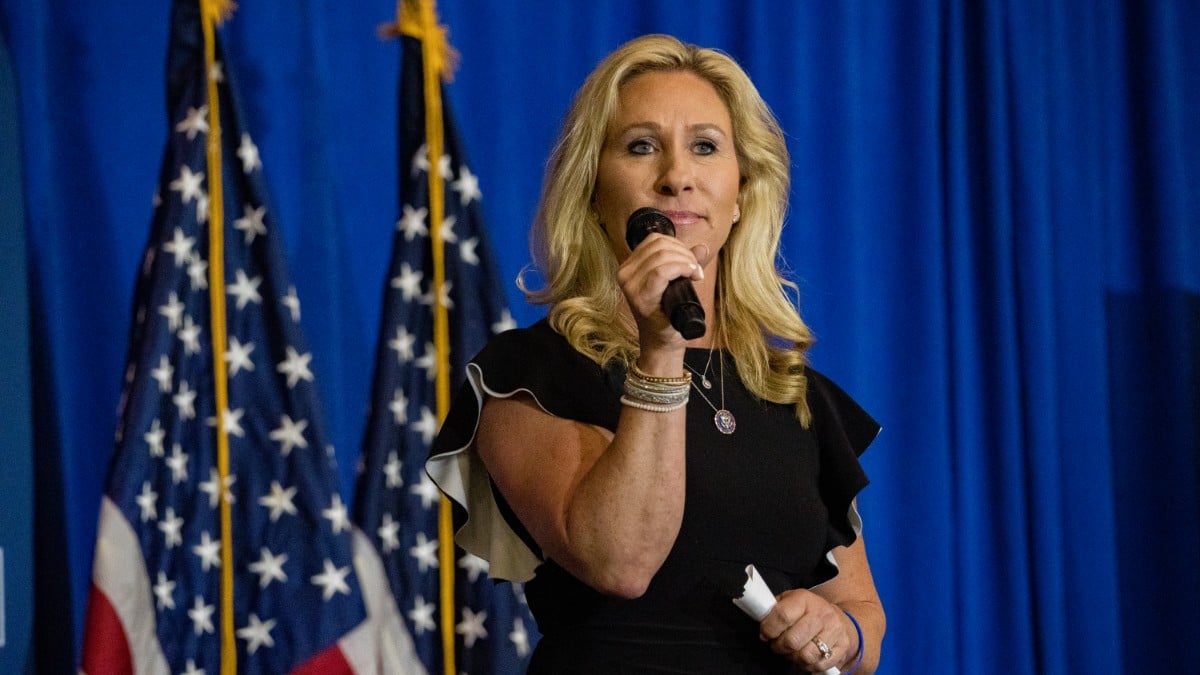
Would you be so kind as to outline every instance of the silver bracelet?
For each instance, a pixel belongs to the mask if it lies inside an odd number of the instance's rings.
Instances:
[[[637,409],[653,412],[670,412],[684,407],[688,402],[686,398],[681,402],[669,404],[658,404],[646,402],[623,395],[619,401],[624,405]]]

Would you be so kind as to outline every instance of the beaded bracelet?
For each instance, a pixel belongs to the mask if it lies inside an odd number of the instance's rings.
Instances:
[[[641,380],[647,383],[675,386],[688,386],[691,381],[691,372],[685,370],[682,376],[673,378],[667,377],[654,376],[644,372],[637,366],[636,362],[631,362],[627,371],[627,376],[631,375],[637,379]]]
[[[850,675],[856,671],[860,666],[862,662],[864,654],[864,641],[862,629],[855,617],[847,611],[843,610],[854,626],[856,630],[859,644],[857,657],[853,665],[849,670],[844,672],[843,675]]]

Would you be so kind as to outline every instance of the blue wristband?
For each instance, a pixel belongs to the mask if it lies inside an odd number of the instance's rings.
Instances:
[[[843,675],[850,675],[856,671],[860,666],[862,662],[864,654],[864,646],[863,633],[861,627],[853,615],[843,609],[843,611],[849,619],[850,619],[856,630],[859,643],[858,654],[854,664],[849,670],[844,672]]]

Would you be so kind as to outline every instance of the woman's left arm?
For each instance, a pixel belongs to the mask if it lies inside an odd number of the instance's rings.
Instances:
[[[804,666],[811,672],[819,673],[836,666],[844,673],[854,667],[861,648],[863,660],[854,675],[870,675],[878,667],[882,640],[886,626],[885,614],[873,580],[866,553],[864,540],[861,534],[849,547],[837,547],[832,552],[840,570],[834,578],[809,590],[793,589],[780,594],[776,605],[760,624],[762,638],[770,641],[773,650]],[[847,615],[852,615],[861,628],[863,639],[860,645],[857,629]],[[818,643],[825,644],[832,656],[823,654]]]

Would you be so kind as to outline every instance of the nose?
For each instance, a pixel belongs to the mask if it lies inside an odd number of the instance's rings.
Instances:
[[[685,155],[677,151],[667,149],[661,156],[659,174],[656,181],[655,190],[658,194],[669,196],[679,195],[694,188],[694,177],[689,164]]]

